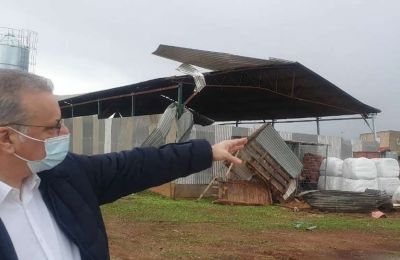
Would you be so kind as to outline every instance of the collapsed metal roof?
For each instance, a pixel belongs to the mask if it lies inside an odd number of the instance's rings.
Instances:
[[[293,63],[293,62],[280,59],[271,58],[270,60],[261,59],[242,56],[225,53],[198,50],[173,46],[164,45],[160,45],[153,53],[155,55],[180,62],[187,64],[191,64],[200,67],[215,71],[220,70],[227,70],[237,68],[246,67],[263,66],[267,65],[278,64]]]
[[[180,85],[182,90],[182,97],[186,107],[193,111],[195,116],[195,122],[201,124],[208,124],[213,121],[269,120],[350,115],[360,114],[366,117],[370,114],[380,113],[379,109],[364,104],[314,72],[297,62],[275,59],[264,60],[222,53],[161,45],[153,54],[181,62],[213,70],[203,74],[206,85],[202,91],[194,92],[196,88],[195,81],[191,75],[169,77],[156,79],[111,89],[89,93],[59,101],[63,116],[68,117],[98,114],[100,118],[105,118],[115,113],[123,117],[154,114],[161,114],[170,103],[178,101],[178,90]]]

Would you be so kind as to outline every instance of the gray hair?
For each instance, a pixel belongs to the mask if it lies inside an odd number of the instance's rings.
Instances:
[[[28,112],[23,109],[21,102],[21,94],[26,91],[36,91],[53,92],[53,85],[50,80],[40,76],[22,71],[6,69],[0,69],[0,126],[9,125],[13,123],[23,123],[28,121]],[[19,130],[23,130],[20,127]]]

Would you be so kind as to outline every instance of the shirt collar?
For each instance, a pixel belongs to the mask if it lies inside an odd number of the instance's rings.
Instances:
[[[35,173],[33,173],[23,181],[21,189],[24,189],[30,192],[38,188],[41,180],[40,181],[40,177]],[[13,188],[9,185],[1,181],[0,182],[0,206],[2,203]]]
[[[0,206],[5,199],[8,194],[12,189],[12,187],[5,183],[1,181],[0,182]]]
[[[39,176],[35,173],[32,173],[28,178],[24,180],[23,185],[27,190],[32,191],[38,188],[39,185],[41,180]]]

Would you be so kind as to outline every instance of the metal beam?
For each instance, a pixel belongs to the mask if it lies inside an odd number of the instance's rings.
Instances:
[[[363,117],[349,117],[347,118],[331,118],[333,119],[325,118],[319,118],[318,120],[319,122],[326,121],[334,121],[353,120],[365,120],[365,118]],[[306,119],[304,120],[288,120],[282,121],[274,120],[274,124],[281,123],[290,123],[309,122],[314,122],[317,120],[315,119]],[[260,121],[235,121],[239,124],[260,124],[265,122],[267,120],[264,120]],[[235,122],[223,122],[219,123],[216,124],[220,125],[226,125],[235,124]],[[369,119],[371,117],[365,117]],[[273,121],[271,120],[270,120],[271,122]]]
[[[177,114],[177,118],[179,119],[183,113],[184,106],[183,101],[183,94],[182,83],[179,83],[178,88],[178,97]]]
[[[293,71],[292,83],[291,92],[291,97],[294,97],[295,81],[295,71]]]
[[[133,94],[131,97],[131,116],[133,117],[135,114],[135,97]]]

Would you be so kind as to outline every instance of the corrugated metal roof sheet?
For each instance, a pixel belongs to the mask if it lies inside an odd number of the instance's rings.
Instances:
[[[279,134],[271,125],[267,125],[265,129],[261,131],[255,139],[284,169],[295,179],[300,173],[303,167],[302,163],[299,160],[292,150],[288,147]]]
[[[99,91],[59,101],[63,117],[80,116],[98,114],[100,118],[106,118],[115,113],[120,113],[123,117],[130,116],[157,114],[161,113],[178,97],[178,86],[182,86],[182,95],[187,107],[194,111],[194,121],[199,124],[209,124],[211,120],[203,120],[207,117],[215,121],[270,120],[296,118],[319,117],[360,114],[367,116],[371,113],[379,113],[380,110],[362,103],[322,77],[299,63],[275,59],[266,60],[244,57],[235,55],[161,45],[155,53],[173,58],[180,61],[207,68],[220,70],[203,74],[207,84],[201,92],[194,96],[195,83],[192,76],[187,75],[174,77],[161,78],[117,88]]]
[[[294,62],[277,59],[273,59],[267,60],[236,55],[225,53],[200,50],[195,49],[164,45],[160,45],[153,53],[155,55],[173,60],[180,62],[185,63],[212,70],[223,70],[244,67],[261,66],[265,65],[293,63]]]
[[[214,163],[211,168],[202,171],[195,174],[189,175],[189,176],[177,179],[174,182],[177,184],[207,184],[211,181],[214,176],[213,173],[219,170],[221,172],[222,169],[221,166]],[[203,127],[196,124],[192,129],[189,139],[204,139],[208,140],[211,144],[215,144],[215,138],[214,127]]]
[[[204,75],[193,66],[192,65],[183,63],[176,69],[179,71],[185,74],[191,75],[193,78],[196,86],[195,90],[196,92],[200,92],[206,85],[206,83]]]
[[[152,146],[154,147],[158,147],[165,144],[166,142],[166,137],[171,128],[172,123],[175,118],[177,107],[175,103],[172,103],[166,110],[161,117],[158,123],[156,128],[152,132],[146,139],[141,146],[144,147]]]
[[[319,209],[324,211],[337,212],[370,212],[378,208],[382,207],[388,209],[392,209],[391,197],[384,192],[377,190],[366,189],[365,192],[358,192],[344,191],[330,190],[308,191],[298,195],[303,197],[306,201],[313,208]]]

